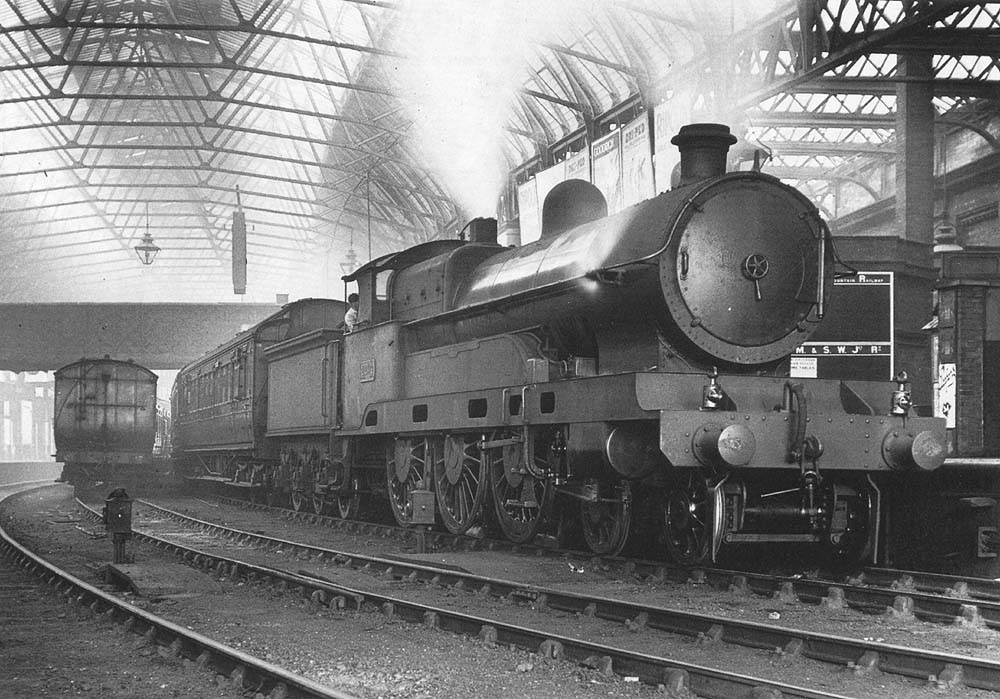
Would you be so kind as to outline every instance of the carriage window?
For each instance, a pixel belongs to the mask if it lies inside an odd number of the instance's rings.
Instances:
[[[378,414],[377,410],[373,410],[366,413],[364,422],[365,426],[376,426],[378,423]]]
[[[247,351],[241,348],[237,352],[237,361],[235,369],[237,377],[236,394],[236,398],[242,398],[247,396],[247,376],[248,372]]]
[[[541,413],[546,414],[553,413],[555,410],[555,394],[552,392],[543,392],[540,397],[540,409]]]
[[[487,400],[483,398],[473,399],[468,401],[468,416],[471,418],[481,418],[486,416],[488,405]]]
[[[238,373],[238,354],[234,352],[231,356],[229,365],[230,369],[229,377],[230,385],[230,394],[232,399],[236,399],[238,395],[237,377]]]

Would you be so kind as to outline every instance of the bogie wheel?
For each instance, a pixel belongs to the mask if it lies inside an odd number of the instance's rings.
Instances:
[[[420,438],[413,439],[398,439],[387,447],[386,468],[389,504],[395,519],[400,526],[410,526],[413,520],[412,503],[412,491],[426,488],[427,463],[432,451],[428,440]]]
[[[826,545],[830,566],[853,566],[870,560],[875,544],[875,535],[878,512],[874,493],[871,488],[864,486],[857,490],[833,484],[826,489],[827,509],[831,514],[838,530],[829,534]]]
[[[505,537],[516,544],[530,542],[538,532],[540,525],[547,517],[552,505],[552,483],[550,478],[539,478],[529,472],[524,463],[524,445],[519,441],[513,443],[488,449],[486,453],[491,489],[497,521]],[[535,466],[542,471],[547,470],[547,447],[536,442],[532,456]],[[503,432],[495,436],[492,441],[513,438],[515,434]]]
[[[437,502],[442,521],[450,533],[461,535],[480,520],[488,482],[485,460],[479,446],[479,438],[474,435],[448,435],[442,440],[434,441],[433,479]]]
[[[680,565],[697,565],[706,561],[710,553],[713,529],[710,494],[707,481],[700,472],[690,468],[687,473],[681,476],[669,489],[663,506],[665,543],[668,555]]]
[[[632,498],[630,483],[623,479],[616,483],[596,482],[592,484],[596,491],[596,499],[591,501],[581,501],[581,518],[582,530],[588,549],[599,555],[617,555],[624,547],[628,539],[632,515]]]

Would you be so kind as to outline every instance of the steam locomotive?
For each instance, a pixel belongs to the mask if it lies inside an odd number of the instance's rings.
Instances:
[[[814,544],[839,557],[872,558],[878,538],[881,495],[909,471],[932,471],[945,460],[944,420],[911,416],[905,377],[891,383],[788,378],[790,353],[822,322],[832,284],[834,263],[829,233],[814,206],[798,191],[759,171],[725,173],[728,149],[736,140],[723,125],[695,124],[682,128],[672,141],[681,150],[681,183],[670,191],[609,216],[604,198],[592,184],[572,179],[555,187],[543,203],[541,240],[512,249],[497,244],[493,219],[473,220],[467,240],[432,241],[373,260],[343,279],[358,286],[358,326],[348,333],[338,330],[341,302],[312,299],[297,302],[181,372],[175,385],[174,448],[189,465],[257,488],[273,497],[287,492],[295,507],[336,508],[341,517],[355,516],[364,500],[385,499],[400,525],[439,523],[455,534],[493,523],[513,542],[527,542],[558,519],[574,523],[593,552],[616,553],[626,544],[639,497],[653,504],[666,553],[683,564],[716,559],[721,549],[765,542]]]
[[[84,358],[55,371],[54,438],[57,451],[56,460],[64,463],[61,480],[83,486],[99,481],[120,485],[134,483],[150,477],[158,431],[163,429],[166,417],[158,414],[156,402],[157,374],[130,361],[115,360],[106,355],[95,359]]]

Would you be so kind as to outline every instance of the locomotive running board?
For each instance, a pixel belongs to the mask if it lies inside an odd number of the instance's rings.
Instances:
[[[824,537],[814,534],[775,534],[753,533],[740,534],[738,533],[728,533],[724,535],[724,543],[760,543],[781,542],[816,543],[822,541]]]

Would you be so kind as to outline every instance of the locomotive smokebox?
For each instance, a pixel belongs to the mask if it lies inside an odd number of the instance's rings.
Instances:
[[[701,123],[686,125],[670,141],[679,148],[681,158],[681,177],[678,186],[684,186],[698,181],[723,175],[726,171],[726,163],[729,147],[737,142],[737,138],[731,134],[729,127],[722,124]]]
[[[468,234],[470,243],[478,243],[497,244],[498,225],[496,218],[480,217],[470,221],[468,225]]]

